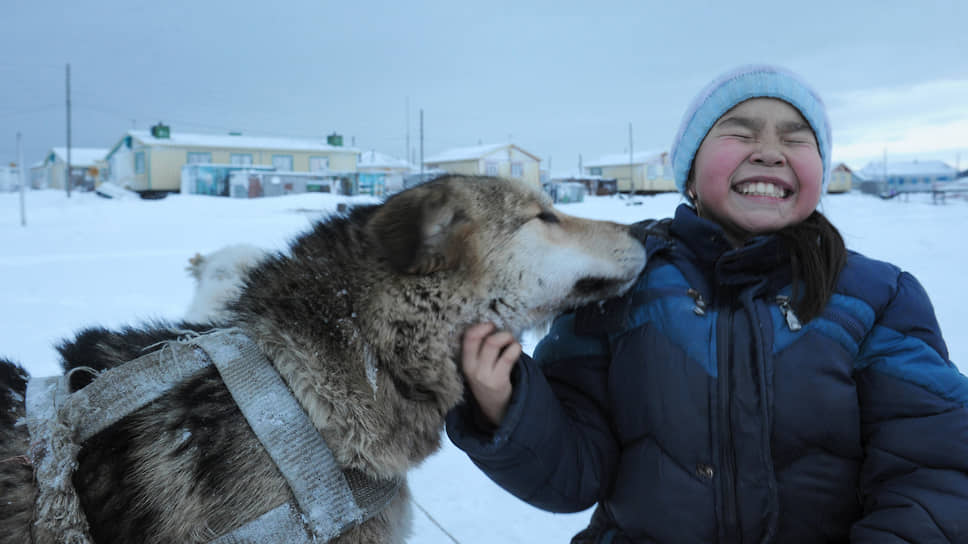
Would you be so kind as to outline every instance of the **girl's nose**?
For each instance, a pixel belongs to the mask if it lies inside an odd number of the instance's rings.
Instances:
[[[785,162],[785,157],[779,148],[776,142],[768,140],[763,140],[760,144],[753,152],[750,156],[750,161],[755,164],[769,166],[782,166]]]

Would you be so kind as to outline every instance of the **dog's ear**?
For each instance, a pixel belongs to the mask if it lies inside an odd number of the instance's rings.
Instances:
[[[194,256],[189,259],[189,265],[185,268],[190,274],[192,276],[197,280],[201,280],[201,271],[202,265],[205,259],[200,253],[196,253]]]
[[[464,242],[470,231],[470,222],[465,213],[452,199],[452,189],[443,184],[435,185],[431,184],[408,190],[391,197],[378,209],[367,225],[367,234],[396,271],[404,273],[423,275],[438,271],[456,268],[460,263],[465,253]]]

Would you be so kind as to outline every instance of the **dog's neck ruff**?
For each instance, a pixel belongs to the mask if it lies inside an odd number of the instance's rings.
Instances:
[[[274,368],[254,343],[238,329],[222,329],[184,341],[165,342],[163,347],[126,364],[101,373],[95,381],[73,394],[68,391],[69,376],[31,379],[27,392],[27,419],[38,488],[36,524],[74,544],[93,542],[71,478],[82,443],[141,407],[157,399],[178,384],[214,365],[246,420],[286,480],[296,502],[283,504],[242,526],[213,540],[211,544],[281,541],[293,543],[327,541],[379,513],[396,496],[403,480],[375,481],[356,470],[341,470],[323,439]]]

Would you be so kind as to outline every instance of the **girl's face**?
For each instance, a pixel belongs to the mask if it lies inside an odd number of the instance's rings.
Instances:
[[[734,245],[738,245],[752,235],[771,232],[801,222],[811,214],[818,204],[821,194],[823,167],[815,135],[810,126],[796,108],[782,100],[770,98],[753,98],[739,104],[718,119],[707,135],[696,153],[690,190],[701,214],[723,226]]]

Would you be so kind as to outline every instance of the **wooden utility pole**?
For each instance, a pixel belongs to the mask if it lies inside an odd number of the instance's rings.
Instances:
[[[67,197],[70,198],[71,194],[71,106],[70,79],[70,64],[66,64],[66,118],[67,140],[66,157],[65,182]]]
[[[424,166],[424,134],[423,111],[422,107],[419,111],[420,137],[420,172],[421,176],[420,181],[423,182]]]
[[[18,163],[20,175],[20,203],[21,225],[26,227],[25,206],[25,187],[27,179],[25,172],[23,154],[21,132],[17,132]]]
[[[404,157],[405,160],[409,161],[411,157],[410,138],[409,111],[409,95],[405,99],[405,118],[406,124],[405,145],[406,147]]]
[[[629,121],[629,151],[630,185],[630,194],[635,194],[634,175],[634,163],[632,123]]]

